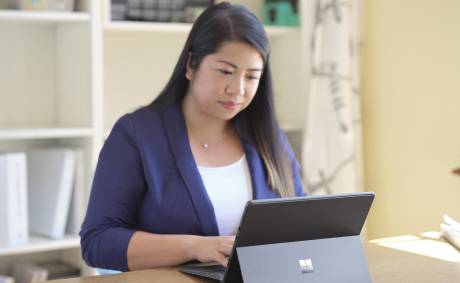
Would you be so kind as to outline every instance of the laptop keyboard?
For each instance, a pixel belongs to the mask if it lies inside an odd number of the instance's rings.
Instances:
[[[203,266],[197,267],[185,268],[178,270],[181,272],[200,276],[214,279],[218,280],[222,280],[224,276],[226,268],[224,266],[220,265],[213,265],[209,266]]]

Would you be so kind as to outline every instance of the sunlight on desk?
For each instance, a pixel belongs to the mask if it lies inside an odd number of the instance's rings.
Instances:
[[[460,262],[460,254],[457,250],[453,249],[451,245],[447,243],[428,239],[425,238],[428,238],[439,240],[442,235],[438,232],[428,232],[421,234],[424,238],[420,237],[412,236],[401,236],[397,237],[374,240],[369,241],[370,243],[374,243],[378,245],[395,249],[408,252],[414,253],[439,259],[454,262]]]
[[[432,232],[427,232],[421,233],[421,236],[430,238],[439,240],[440,238],[441,240],[442,234],[441,232],[431,231]]]

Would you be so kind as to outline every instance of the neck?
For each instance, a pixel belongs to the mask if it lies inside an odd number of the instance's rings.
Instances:
[[[226,134],[229,130],[231,126],[231,122],[228,120],[223,120],[215,119],[211,117],[203,115],[194,110],[187,102],[186,104],[184,100],[181,106],[187,128],[193,132],[197,136],[204,140],[210,141],[220,137]]]

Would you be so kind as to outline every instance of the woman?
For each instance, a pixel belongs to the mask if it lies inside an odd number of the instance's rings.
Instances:
[[[125,271],[177,265],[193,260],[204,262],[217,261],[226,266],[245,202],[252,199],[287,197],[304,195],[299,174],[299,166],[283,132],[279,128],[274,112],[269,60],[269,43],[262,26],[255,16],[242,6],[222,3],[207,8],[194,24],[171,78],[165,88],[151,104],[121,118],[116,123],[100,154],[94,180],[86,218],[80,231],[83,257],[89,266]]]

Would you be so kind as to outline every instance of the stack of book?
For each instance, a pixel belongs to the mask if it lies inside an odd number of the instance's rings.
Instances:
[[[19,283],[40,282],[50,280],[70,278],[78,277],[80,274],[80,269],[73,265],[65,262],[59,261],[54,261],[38,264],[26,261],[18,261],[13,264],[12,277],[5,277],[9,282]]]
[[[4,275],[0,275],[0,283],[15,283],[15,279],[12,277]]]
[[[111,20],[122,20],[147,21],[160,22],[194,22],[195,20],[203,10],[215,2],[212,0],[111,0]]]
[[[48,271],[48,276],[47,280],[51,280],[62,279],[79,277],[80,275],[80,269],[77,267],[73,265],[66,262],[60,261],[51,261],[49,262],[41,263],[40,266]]]
[[[73,11],[74,7],[74,0],[23,0],[19,1],[16,2],[19,2],[19,7],[24,10],[29,10],[50,11],[69,11],[67,12]]]
[[[460,249],[460,223],[457,222],[446,215],[444,215],[444,218],[445,222],[449,225],[443,224],[441,224],[441,230],[442,234],[446,240],[459,249]]]
[[[67,231],[73,234],[78,234],[85,214],[85,180],[83,154],[82,149],[64,148],[47,148],[45,149],[34,149],[24,152],[0,154],[0,227],[0,246],[18,246],[27,244],[30,232],[54,239],[62,239]]]
[[[16,262],[13,266],[13,275],[12,277],[16,280],[13,282],[17,283],[40,282],[48,280],[48,271],[40,266],[30,262]]]

